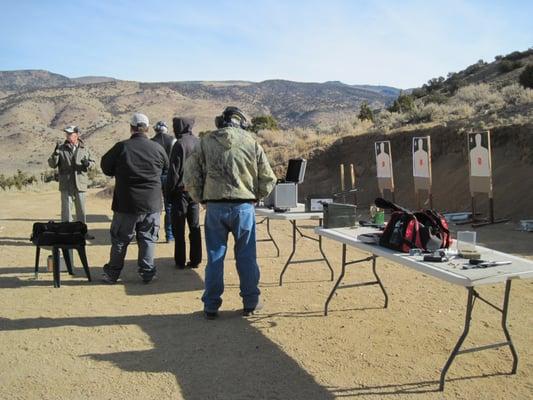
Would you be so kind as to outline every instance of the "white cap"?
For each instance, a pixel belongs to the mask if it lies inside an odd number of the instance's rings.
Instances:
[[[77,133],[79,132],[79,128],[76,126],[71,125],[64,128],[64,132],[68,133],[69,134],[73,133]]]
[[[149,125],[149,120],[147,116],[141,113],[134,113],[131,118],[130,123],[131,127],[137,127],[141,126],[148,127]]]

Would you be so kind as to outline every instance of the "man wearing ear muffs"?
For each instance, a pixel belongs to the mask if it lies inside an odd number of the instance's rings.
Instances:
[[[260,273],[256,257],[255,203],[269,194],[274,187],[277,179],[270,166],[264,151],[250,132],[246,131],[247,121],[243,113],[236,107],[227,107],[222,114],[214,119],[218,130],[205,134],[200,138],[200,142],[186,162],[184,172],[184,185],[192,200],[206,204],[206,213],[204,226],[208,260],[205,273],[205,289],[202,299],[204,306],[204,313],[207,319],[214,319],[218,317],[218,310],[222,303],[222,294],[224,290],[223,274],[224,260],[227,249],[228,233],[232,233],[235,243],[234,247],[236,264],[240,282],[240,292],[243,302],[243,315],[246,316],[261,308],[259,298],[260,292],[258,286]]]

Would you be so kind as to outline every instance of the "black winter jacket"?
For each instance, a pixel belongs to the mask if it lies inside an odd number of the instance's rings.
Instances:
[[[129,139],[116,144],[101,158],[101,168],[104,174],[115,177],[115,185],[112,206],[112,211],[133,214],[160,212],[162,208],[161,191],[161,176],[168,168],[168,158],[163,147],[151,140],[144,134],[136,133]]]
[[[183,173],[185,161],[193,151],[199,142],[199,139],[192,134],[192,127],[194,123],[194,119],[182,118],[174,118],[173,122],[173,126],[177,140],[173,147],[170,157],[170,165],[165,189],[167,195],[171,198],[175,194],[183,191],[184,187],[183,182]]]

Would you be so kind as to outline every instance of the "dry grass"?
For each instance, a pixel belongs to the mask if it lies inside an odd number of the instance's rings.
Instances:
[[[287,130],[263,130],[257,133],[259,143],[263,146],[274,169],[277,173],[282,174],[289,159],[299,157],[308,158],[314,151],[325,149],[341,137],[359,135],[367,132],[371,125],[369,122],[361,122],[357,120],[352,123],[346,121],[340,122],[328,129],[295,128]]]

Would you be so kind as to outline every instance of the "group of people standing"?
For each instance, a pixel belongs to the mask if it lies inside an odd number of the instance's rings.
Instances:
[[[248,315],[260,308],[259,271],[256,254],[255,221],[255,203],[270,193],[277,180],[262,148],[251,133],[246,130],[247,121],[243,113],[236,107],[228,107],[214,120],[217,129],[198,138],[192,133],[194,119],[175,117],[172,122],[175,137],[168,136],[168,126],[160,120],[154,127],[156,134],[152,139],[148,138],[149,120],[145,114],[134,113],[130,121],[131,138],[117,143],[102,157],[100,165],[104,174],[116,178],[112,204],[113,216],[110,229],[111,247],[109,260],[103,269],[103,281],[112,284],[117,282],[123,267],[128,246],[135,236],[139,248],[138,271],[143,282],[150,283],[157,274],[154,259],[155,245],[158,239],[163,194],[165,213],[164,224],[166,240],[175,242],[174,258],[177,269],[196,268],[202,263],[202,238],[199,219],[201,203],[206,209],[204,228],[207,257],[205,276],[205,290],[202,298],[206,319],[217,319],[224,289],[223,270],[229,232],[234,236],[236,265],[240,280],[240,292],[243,302],[243,314]],[[84,200],[87,187],[87,172],[94,164],[88,149],[79,137],[79,128],[70,126],[65,129],[66,141],[58,144],[48,162],[52,168],[58,167],[62,205],[62,220],[71,221],[71,203],[75,204],[78,220],[86,222]],[[189,228],[189,262],[186,256],[185,223]]]

